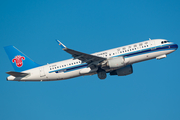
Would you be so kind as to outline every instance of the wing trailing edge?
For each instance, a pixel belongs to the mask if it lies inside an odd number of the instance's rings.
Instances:
[[[71,49],[68,48],[58,40],[56,40],[63,50],[70,54],[71,54],[74,59],[78,59],[82,61],[83,63],[87,63],[89,67],[90,66],[93,64],[97,65],[98,63],[104,61],[102,60],[106,60],[106,58],[101,57],[85,53],[81,52]]]

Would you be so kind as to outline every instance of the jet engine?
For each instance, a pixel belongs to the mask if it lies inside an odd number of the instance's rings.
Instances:
[[[127,66],[120,68],[111,72],[110,71],[110,75],[114,75],[123,76],[128,75],[133,73],[133,70],[132,65],[127,65]]]
[[[119,57],[111,58],[103,62],[101,68],[104,69],[108,67],[109,68],[119,68],[125,66],[125,62],[124,57],[120,56],[122,57]]]

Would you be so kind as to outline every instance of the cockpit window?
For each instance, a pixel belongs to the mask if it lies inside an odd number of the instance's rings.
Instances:
[[[162,41],[161,44],[168,43],[170,41]]]

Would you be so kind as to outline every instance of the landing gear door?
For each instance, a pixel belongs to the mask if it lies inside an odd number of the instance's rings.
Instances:
[[[42,67],[39,68],[40,72],[40,77],[42,77],[46,76],[44,70],[44,68]]]

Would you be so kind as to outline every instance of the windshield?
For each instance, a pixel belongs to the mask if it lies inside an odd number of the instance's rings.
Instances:
[[[167,41],[163,41],[160,43],[164,44],[165,43],[169,43],[169,41],[165,40]]]

